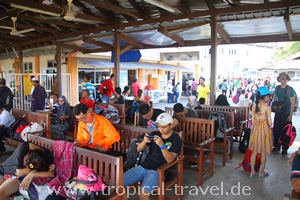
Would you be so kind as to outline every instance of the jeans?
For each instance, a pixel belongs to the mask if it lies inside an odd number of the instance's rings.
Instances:
[[[158,172],[155,170],[149,170],[144,168],[140,166],[137,166],[130,169],[124,173],[124,186],[126,187],[134,184],[135,183],[142,181],[143,182],[141,188],[149,193],[150,193],[157,188],[158,184]]]
[[[2,152],[6,151],[6,149],[3,142],[2,142],[1,138],[4,136],[8,136],[8,127],[7,127],[0,129],[0,152]]]
[[[289,115],[290,114],[285,114],[275,113],[274,121],[273,125],[274,124],[273,130],[274,140],[274,147],[276,147],[280,148],[280,145],[278,143],[279,138],[281,134],[282,130],[287,123],[288,123],[287,119]],[[288,149],[289,147],[287,146],[281,147],[284,149]]]
[[[102,99],[101,97],[102,101],[102,103],[109,103],[110,99],[111,98],[105,95],[102,95]]]
[[[168,97],[168,103],[173,103],[173,93],[167,93]]]
[[[179,92],[176,92],[175,95],[175,103],[178,103],[179,96]]]

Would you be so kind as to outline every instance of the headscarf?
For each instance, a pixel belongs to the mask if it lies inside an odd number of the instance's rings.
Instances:
[[[229,104],[226,96],[222,94],[220,94],[217,98],[215,104],[216,105],[226,106],[230,106],[230,104]]]
[[[188,108],[193,109],[198,106],[197,98],[193,95],[194,96],[189,96],[188,99],[190,102],[188,105]]]
[[[65,104],[60,105],[59,103],[59,105],[57,113],[58,118],[59,117],[64,113],[64,115],[67,115],[67,109],[69,104],[65,96],[61,96],[57,99],[63,99],[64,103]]]

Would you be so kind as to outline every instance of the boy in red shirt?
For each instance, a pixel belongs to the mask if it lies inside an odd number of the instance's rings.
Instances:
[[[94,100],[90,99],[89,95],[90,96],[89,90],[83,90],[81,96],[81,98],[80,103],[85,104],[92,113],[95,107],[95,103]]]

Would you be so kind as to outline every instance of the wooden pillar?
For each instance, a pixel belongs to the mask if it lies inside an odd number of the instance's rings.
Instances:
[[[142,86],[142,77],[143,79],[142,73],[142,69],[138,68],[138,76],[137,80],[138,78],[138,83],[140,86],[141,88]]]
[[[199,65],[197,64],[195,64],[194,73],[194,77],[196,81],[199,79]]]
[[[158,69],[158,74],[160,75],[164,74],[163,70],[162,69]]]
[[[210,94],[209,101],[210,105],[215,105],[216,93],[216,81],[217,75],[216,71],[217,67],[217,24],[216,15],[214,14],[212,14],[211,19],[211,47],[210,51],[211,55],[211,64],[210,69],[211,73],[210,80]]]
[[[114,35],[114,69],[115,81],[115,85],[114,83],[115,87],[121,86],[120,85],[120,40],[121,36],[120,33],[117,32],[117,30],[115,30]]]
[[[35,72],[37,73],[41,73],[40,70],[40,56],[35,56]]]
[[[67,57],[67,73],[71,74],[71,91],[69,91],[70,95],[69,99],[72,106],[75,106],[78,102],[78,71],[77,62],[76,53],[75,53],[70,56]]]
[[[23,77],[19,79],[20,81],[21,82],[17,85],[19,86],[18,88],[18,92],[20,96],[19,97],[21,110],[24,110],[24,77]],[[19,72],[22,74],[24,74],[23,61],[23,56],[22,47],[20,44],[18,50],[19,64]],[[17,84],[17,81],[16,82]]]
[[[58,91],[58,95],[61,96],[62,94],[62,86],[63,88],[62,83],[62,59],[61,44],[58,42],[56,42],[56,55],[55,57],[57,69],[57,75]]]

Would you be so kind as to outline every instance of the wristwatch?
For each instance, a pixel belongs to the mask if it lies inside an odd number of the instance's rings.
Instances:
[[[167,148],[165,144],[163,144],[160,146],[160,150],[163,150]]]

